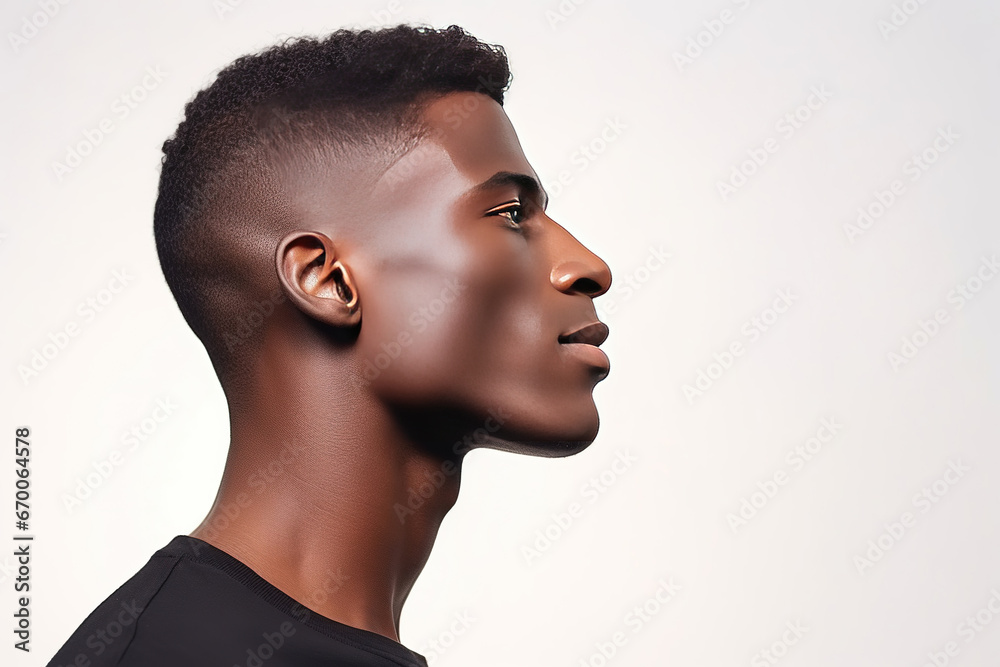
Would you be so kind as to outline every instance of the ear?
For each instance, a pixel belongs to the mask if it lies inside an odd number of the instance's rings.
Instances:
[[[335,327],[352,327],[360,324],[361,314],[359,295],[349,267],[342,262],[331,239],[321,232],[297,230],[289,233],[278,244],[275,257],[277,272],[283,290],[291,302],[303,312],[314,319]]]

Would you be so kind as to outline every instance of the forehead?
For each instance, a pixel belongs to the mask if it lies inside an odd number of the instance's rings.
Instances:
[[[537,176],[525,157],[511,122],[500,105],[491,98],[481,93],[463,92],[444,95],[426,105],[421,116],[424,132],[419,142],[383,172],[371,192],[372,199],[384,207],[391,207],[396,203],[412,204],[432,195],[439,203],[444,199],[454,200],[501,171],[529,174],[537,180]]]
[[[449,93],[426,106],[423,115],[423,120],[429,132],[423,143],[429,147],[436,146],[447,153],[455,168],[478,183],[500,170],[519,172],[536,176],[526,159],[512,124],[501,106],[487,95],[471,92]]]

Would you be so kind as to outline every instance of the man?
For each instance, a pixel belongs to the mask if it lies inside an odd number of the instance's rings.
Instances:
[[[510,75],[504,49],[483,44],[456,26],[439,30],[401,26],[375,31],[338,31],[322,40],[297,40],[236,60],[190,102],[175,135],[166,142],[153,224],[161,266],[182,313],[204,344],[230,407],[231,442],[221,486],[207,518],[189,535],[178,535],[89,616],[50,665],[426,665],[425,659],[398,643],[401,608],[428,557],[442,519],[457,500],[462,461],[468,450],[481,446],[550,458],[578,453],[596,438],[599,422],[591,391],[610,369],[600,345],[608,334],[591,301],[611,286],[608,266],[544,213],[547,199],[501,106]]]

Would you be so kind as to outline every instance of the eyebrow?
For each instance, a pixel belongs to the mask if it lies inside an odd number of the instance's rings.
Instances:
[[[470,189],[469,195],[480,193],[492,189],[513,185],[525,191],[529,197],[537,198],[543,198],[543,210],[548,207],[549,197],[538,181],[533,177],[524,173],[505,171],[498,171],[488,179]]]

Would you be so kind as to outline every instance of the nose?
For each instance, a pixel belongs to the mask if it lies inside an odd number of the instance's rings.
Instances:
[[[559,290],[568,293],[581,293],[593,298],[608,292],[612,282],[611,270],[601,258],[587,248],[561,226],[556,225],[560,231],[558,240],[555,244],[554,253],[555,260],[550,275],[550,282]]]

